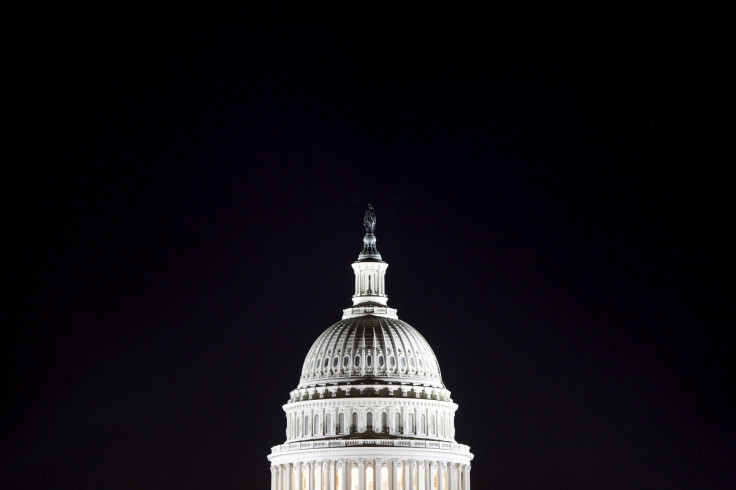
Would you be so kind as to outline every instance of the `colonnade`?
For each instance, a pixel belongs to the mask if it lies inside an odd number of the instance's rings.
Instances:
[[[359,458],[355,459],[321,460],[275,465],[271,466],[272,477],[271,490],[470,490],[470,465],[443,461],[390,458]]]
[[[454,437],[453,412],[432,407],[397,407],[387,406],[375,409],[365,408],[356,409],[348,407],[318,408],[287,412],[287,422],[286,435],[288,440],[307,437],[362,433],[371,430],[378,432],[387,432],[392,434],[423,435],[437,436],[441,438],[449,438]],[[357,413],[357,423],[352,422]]]
[[[385,280],[386,270],[370,269],[363,269],[362,267],[360,271],[356,270],[355,279],[355,297],[364,296],[386,296],[385,289]],[[385,299],[383,303],[385,305]]]

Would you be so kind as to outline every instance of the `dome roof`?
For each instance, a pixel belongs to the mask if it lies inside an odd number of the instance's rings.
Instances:
[[[428,343],[418,331],[408,324],[396,318],[370,315],[362,315],[341,320],[327,329],[313,344],[305,360],[298,388],[329,384],[364,384],[399,383],[444,388],[438,363],[434,354]]]

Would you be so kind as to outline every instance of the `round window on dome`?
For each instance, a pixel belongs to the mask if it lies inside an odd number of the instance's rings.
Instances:
[[[406,359],[402,356],[400,359],[400,363],[402,368],[406,367]]]
[[[421,358],[418,359],[418,364],[420,368],[423,368],[423,362]]]
[[[370,367],[372,366],[372,356],[368,355],[366,358],[366,364],[369,368]]]
[[[360,366],[360,357],[361,356],[357,355],[355,357],[355,367]]]
[[[333,368],[337,368],[337,367],[339,363],[339,359],[336,355],[333,360]]]
[[[389,359],[389,363],[391,367],[395,367],[396,366],[396,362],[395,357],[391,356]]]
[[[324,361],[324,366],[322,367],[327,368],[329,365],[329,358],[325,358]]]
[[[412,357],[411,356],[409,363],[410,361],[410,365],[413,369],[415,366],[415,359]]]
[[[378,363],[379,367],[383,367],[384,365],[384,358],[383,356],[379,356],[378,359]]]
[[[348,367],[349,363],[349,357],[345,356],[343,360],[343,365],[344,367]]]

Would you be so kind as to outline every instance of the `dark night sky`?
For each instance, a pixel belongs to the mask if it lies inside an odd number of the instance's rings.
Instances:
[[[572,33],[563,24],[544,30],[471,15],[385,21],[356,16],[333,21],[326,12],[280,19],[267,15],[181,16],[63,11],[35,23],[26,39],[20,128],[26,148],[17,178],[6,175],[8,190],[19,197],[9,213],[12,240],[2,344],[4,398],[0,434],[0,487],[16,489],[76,488],[268,489],[270,447],[284,441],[285,421],[281,407],[296,384],[308,347],[351,303],[353,262],[362,246],[362,214],[369,201],[376,205],[378,248],[389,265],[388,302],[429,340],[457,403],[457,438],[475,453],[471,478],[476,489],[736,488],[736,456],[732,361],[734,354],[733,275],[726,180],[705,161],[687,161],[687,142],[678,142],[672,98],[682,87],[668,78],[673,59],[666,40],[644,20]]]

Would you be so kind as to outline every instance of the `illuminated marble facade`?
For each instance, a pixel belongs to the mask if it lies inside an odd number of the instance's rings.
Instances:
[[[370,205],[363,220],[366,231],[363,249],[353,267],[355,274],[355,292],[352,306],[344,310],[342,320],[329,327],[314,343],[306,356],[299,384],[283,407],[287,419],[285,443],[274,447],[268,458],[271,462],[272,490],[470,490],[470,452],[468,446],[454,442],[454,417],[457,407],[442,382],[440,369],[432,349],[418,331],[398,318],[396,310],[387,306],[385,275],[387,267],[376,247],[374,211]]]

